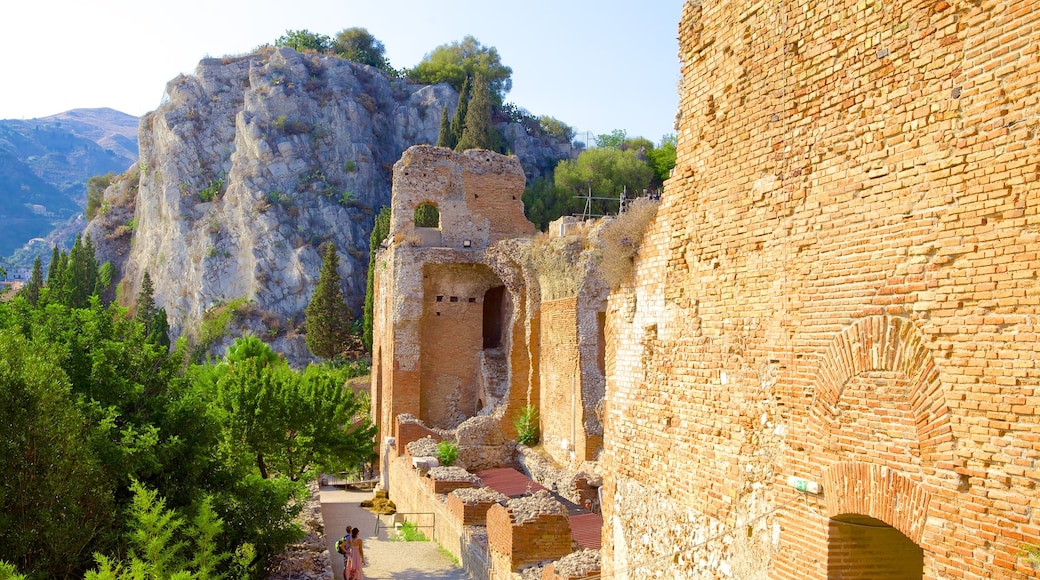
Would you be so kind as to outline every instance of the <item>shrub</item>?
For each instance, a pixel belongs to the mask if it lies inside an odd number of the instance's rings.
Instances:
[[[517,441],[526,446],[532,446],[537,444],[540,438],[539,427],[539,422],[537,410],[534,406],[528,405],[522,409],[520,415],[514,420],[514,425],[517,430]]]
[[[648,198],[638,198],[628,205],[625,211],[604,225],[600,233],[602,249],[600,269],[604,279],[612,290],[616,289],[631,275],[635,257],[638,252],[646,228],[656,215],[659,202]]]
[[[437,449],[436,456],[441,465],[450,466],[454,464],[458,457],[458,447],[455,442],[447,441],[442,441],[438,444]]]
[[[415,523],[409,522],[403,522],[400,527],[396,532],[395,540],[409,542],[417,541],[424,542],[429,540],[417,527]]]
[[[210,202],[217,198],[222,192],[225,184],[223,175],[210,182],[209,186],[199,191],[199,198],[204,202]]]

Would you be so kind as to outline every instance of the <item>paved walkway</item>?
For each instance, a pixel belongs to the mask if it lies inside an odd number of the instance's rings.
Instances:
[[[359,506],[360,502],[373,496],[372,491],[348,491],[332,486],[321,486],[320,491],[321,508],[335,579],[342,580],[343,558],[335,552],[335,542],[343,536],[346,524],[358,528],[365,554],[369,564],[364,570],[365,580],[471,580],[468,574],[446,555],[440,552],[435,542],[401,542],[388,540],[386,528],[380,528],[379,537],[375,535],[376,518],[373,513]]]

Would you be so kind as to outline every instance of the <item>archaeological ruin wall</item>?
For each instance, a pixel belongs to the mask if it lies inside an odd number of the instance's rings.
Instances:
[[[635,281],[612,296],[607,320],[603,577],[762,578],[1033,578],[1038,573],[1020,547],[1040,544],[1040,358],[1038,354],[1040,303],[1040,96],[1040,12],[1033,1],[829,2],[700,1],[686,1],[679,30],[682,74],[677,165],[636,264]]]

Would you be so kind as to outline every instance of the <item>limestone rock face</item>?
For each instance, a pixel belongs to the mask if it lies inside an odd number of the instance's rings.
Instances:
[[[437,142],[442,110],[452,114],[459,97],[448,85],[416,85],[388,78],[373,68],[334,57],[300,54],[284,46],[244,56],[202,60],[193,76],[179,76],[168,83],[163,104],[141,119],[140,163],[106,192],[106,207],[88,227],[101,259],[113,262],[120,282],[121,300],[129,304],[137,296],[145,270],[154,281],[156,303],[168,312],[172,337],[186,335],[198,338],[204,321],[218,319],[222,308],[234,310],[226,333],[209,334],[211,350],[220,353],[234,335],[249,330],[300,363],[310,356],[298,332],[321,266],[320,246],[329,241],[337,247],[344,294],[355,314],[360,314],[366,284],[369,238],[375,213],[389,202],[392,166],[409,145]],[[533,171],[553,162],[538,155],[571,156],[569,144],[552,143],[503,126],[513,150],[523,151]]]

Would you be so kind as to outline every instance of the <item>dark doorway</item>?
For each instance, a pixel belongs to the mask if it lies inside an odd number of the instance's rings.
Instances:
[[[853,514],[847,514],[830,519],[828,534],[828,578],[836,580],[871,580],[881,578],[893,580],[920,580],[923,575],[923,549],[896,529],[875,518]]]
[[[497,348],[501,346],[501,338],[503,325],[505,286],[497,286],[486,291],[483,303],[483,349]]]

